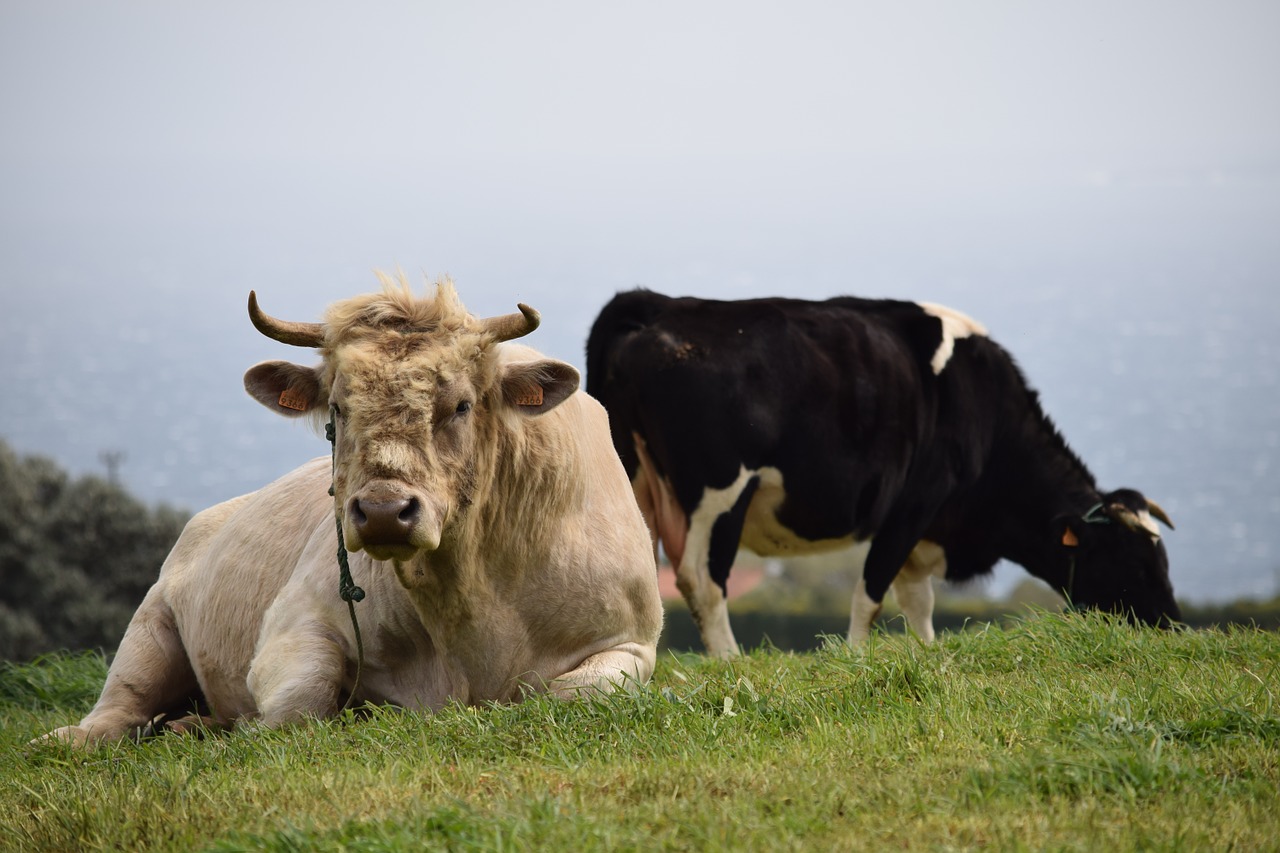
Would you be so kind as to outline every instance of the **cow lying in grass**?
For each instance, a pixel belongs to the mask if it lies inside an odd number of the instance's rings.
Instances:
[[[262,313],[250,293],[249,310],[256,328],[279,342],[320,349],[321,364],[311,368],[273,360],[249,369],[244,385],[259,402],[285,416],[309,415],[334,424],[335,449],[258,491],[205,510],[190,521],[126,632],[97,705],[82,721],[46,736],[80,744],[134,737],[159,717],[201,707],[217,726],[253,719],[270,726],[334,714],[349,703],[390,703],[416,709],[437,709],[447,702],[517,701],[531,690],[565,697],[645,682],[653,671],[662,616],[647,530],[613,446],[603,408],[578,390],[577,370],[510,341],[536,329],[539,315],[522,304],[518,313],[482,321],[468,315],[447,280],[428,298],[414,297],[405,281],[383,280],[383,291],[331,305],[323,323],[281,322]],[[363,665],[359,668],[355,630],[339,591],[335,512],[356,582],[367,594],[356,610],[363,639]]]

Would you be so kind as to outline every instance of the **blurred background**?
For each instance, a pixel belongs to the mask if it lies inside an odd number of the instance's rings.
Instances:
[[[315,321],[330,301],[377,287],[372,270],[402,268],[415,282],[450,273],[473,314],[505,313],[524,300],[544,314],[532,344],[581,368],[588,325],[615,291],[635,287],[710,297],[866,295],[946,302],[980,319],[1018,359],[1056,422],[1105,487],[1136,486],[1167,509],[1179,528],[1167,537],[1175,589],[1184,601],[1207,602],[1274,596],[1280,587],[1280,200],[1280,5],[1273,2],[1005,2],[301,3],[163,3],[5,0],[0,12],[0,438],[19,454],[45,454],[74,474],[107,476],[143,501],[195,510],[255,488],[329,449],[321,437],[269,413],[243,393],[242,372],[260,359],[312,357],[260,337],[246,320],[245,297],[252,288],[272,315]],[[1005,565],[987,589],[995,595],[1026,575]]]

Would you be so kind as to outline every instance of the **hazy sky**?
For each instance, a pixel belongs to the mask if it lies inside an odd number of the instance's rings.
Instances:
[[[1273,2],[923,3],[296,3],[114,3],[6,1],[0,9],[0,157],[5,231],[45,228],[44,262],[57,269],[60,236],[93,231],[135,282],[148,277],[145,260],[184,280],[212,263],[238,280],[326,270],[341,295],[372,281],[350,273],[379,265],[456,274],[463,291],[501,289],[498,272],[523,268],[531,281],[562,274],[582,256],[603,286],[715,267],[704,287],[759,268],[749,256],[762,252],[777,263],[836,247],[849,260],[880,259],[884,243],[937,252],[964,251],[970,227],[1021,237],[1047,198],[1123,186],[1248,181],[1277,167],[1280,5]]]
[[[1090,211],[1071,208],[1116,187],[1239,182],[1274,173],[1279,145],[1280,5],[1273,2],[597,3],[119,3],[6,1],[0,9],[0,175],[6,188],[0,211],[6,232],[40,228],[46,240],[35,252],[55,277],[61,261],[83,249],[73,231],[95,236],[116,274],[140,284],[156,275],[203,283],[200,268],[217,271],[234,291],[277,276],[326,275],[325,298],[367,286],[369,267],[394,265],[457,276],[464,294],[522,290],[587,270],[603,288],[648,282],[770,291],[789,266],[797,270],[785,285],[825,294],[861,286],[847,272],[926,251],[964,263],[1002,249],[1013,254],[1055,215],[1101,230],[1095,250],[1109,250],[1108,235]],[[814,283],[811,258],[823,254],[832,280]],[[1072,251],[1077,243],[1061,235],[1047,250]],[[315,299],[288,303],[315,315]]]
[[[982,319],[1021,359],[1066,434],[1107,484],[1164,482],[1176,509],[1241,500],[1176,467],[1203,455],[1203,422],[1266,452],[1241,455],[1239,480],[1278,514],[1279,422],[1249,405],[1277,388],[1271,323],[1280,311],[1280,3],[1267,2],[397,3],[151,3],[6,0],[0,5],[0,308],[0,435],[22,450],[50,453],[76,471],[98,470],[101,449],[125,449],[127,483],[145,498],[201,506],[253,487],[324,447],[252,404],[239,385],[243,370],[259,359],[292,356],[248,327],[243,301],[253,287],[271,314],[317,320],[327,302],[377,286],[370,270],[402,266],[413,278],[450,272],[476,314],[507,312],[521,299],[542,310],[545,324],[530,343],[580,366],[588,324],[614,291],[634,286],[709,296],[881,294],[948,302]],[[1234,538],[1257,559],[1280,563],[1280,534],[1255,535],[1257,524]],[[1130,422],[1169,430],[1181,443],[1156,455]]]
[[[956,163],[975,157],[989,168],[1053,163],[1062,168],[1222,166],[1221,156],[1253,161],[1273,155],[1280,131],[1273,99],[1280,8],[1271,2],[875,3],[528,3],[222,3],[218,4],[9,2],[4,5],[5,156],[28,162],[147,168],[160,164],[279,164],[393,175],[444,158],[470,165],[547,157],[566,163],[747,160],[801,157],[871,158],[878,164],[905,164],[925,155]]]

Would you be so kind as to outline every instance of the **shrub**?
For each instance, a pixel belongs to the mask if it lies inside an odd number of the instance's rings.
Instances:
[[[50,459],[37,456],[20,456],[0,440],[0,579],[0,659],[25,660],[58,649],[114,649],[187,519],[187,514],[166,506],[150,509],[116,485],[94,476],[72,479]]]

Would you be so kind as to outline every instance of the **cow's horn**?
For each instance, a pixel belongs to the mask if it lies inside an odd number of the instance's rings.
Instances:
[[[249,315],[254,326],[263,334],[268,337],[283,343],[296,346],[317,347],[324,342],[324,326],[318,323],[291,322],[279,320],[268,315],[259,308],[255,292],[251,290],[248,300]]]
[[[481,329],[494,337],[495,341],[507,341],[524,336],[534,331],[540,325],[540,313],[523,303],[518,303],[519,312],[485,319],[479,322]]]
[[[1137,514],[1124,505],[1119,503],[1115,503],[1110,505],[1108,514],[1123,524],[1129,529],[1133,531],[1145,530]]]
[[[1155,518],[1171,529],[1176,529],[1168,515],[1160,506],[1150,499],[1147,499],[1147,505],[1149,513]]]

